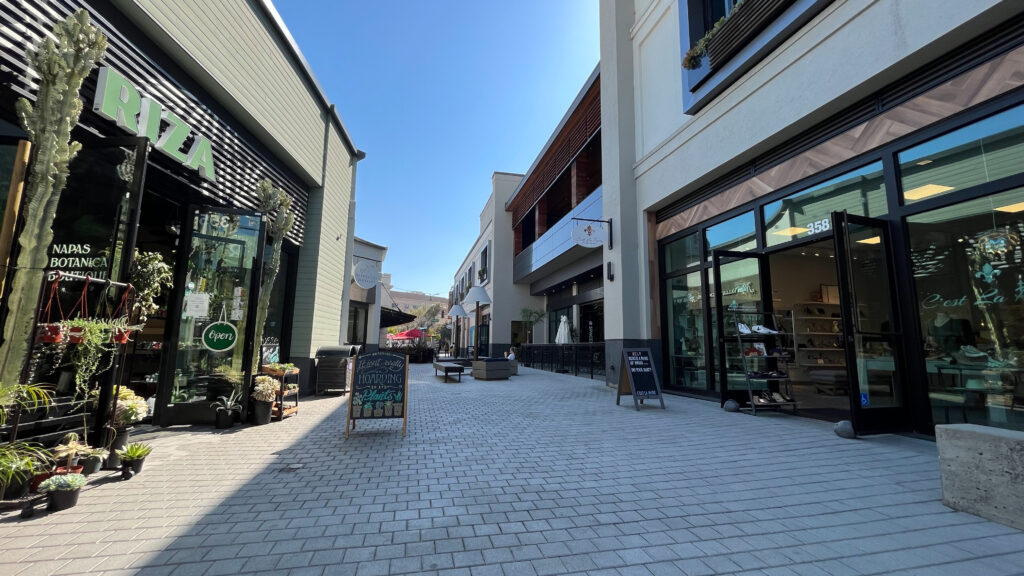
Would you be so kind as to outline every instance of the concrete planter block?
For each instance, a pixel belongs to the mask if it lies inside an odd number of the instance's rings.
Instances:
[[[505,359],[488,359],[473,361],[472,365],[471,374],[475,379],[484,380],[507,379],[511,376],[512,371],[510,362]]]
[[[1024,530],[1024,432],[1008,430],[971,424],[937,425],[935,429],[939,458],[943,502],[946,506],[1019,529]]]

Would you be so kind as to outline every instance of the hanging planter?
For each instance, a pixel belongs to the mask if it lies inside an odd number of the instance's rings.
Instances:
[[[39,324],[37,327],[36,339],[37,343],[51,344],[56,343],[60,343],[64,341],[66,333],[63,325],[59,323],[51,323],[47,324]]]

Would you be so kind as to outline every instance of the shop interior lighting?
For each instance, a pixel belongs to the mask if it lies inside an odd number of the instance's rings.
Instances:
[[[880,236],[875,236],[861,240],[857,240],[858,243],[867,244],[880,244],[881,240]]]
[[[927,184],[904,192],[904,198],[911,200],[918,200],[935,195],[947,192],[954,189],[954,187],[944,186],[936,184]]]
[[[801,227],[790,227],[788,228],[772,232],[773,235],[777,235],[790,237],[802,233],[811,231],[809,228]]]
[[[924,166],[933,162],[933,161],[929,159],[925,159],[916,163],[916,165],[920,166]]]
[[[994,209],[1001,212],[1010,213],[1016,213],[1024,211],[1024,202],[1021,202],[1013,204],[997,207]]]

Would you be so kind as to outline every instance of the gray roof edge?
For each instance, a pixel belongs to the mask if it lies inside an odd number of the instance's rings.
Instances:
[[[380,245],[373,242],[367,240],[358,236],[354,236],[354,240],[358,241],[364,244],[375,248],[387,250],[389,248],[386,246]]]
[[[277,33],[288,47],[292,56],[299,64],[307,80],[314,89],[325,114],[329,116],[341,134],[344,142],[352,155],[356,157],[357,161],[365,158],[365,152],[357,148],[339,115],[328,99],[323,89],[286,25],[273,4],[273,0],[257,0],[257,4],[273,25]]]
[[[567,122],[580,103],[584,96],[598,78],[600,71],[600,62],[598,62],[593,71],[586,81],[574,100],[557,126],[529,168],[523,176],[522,180],[505,204],[505,209],[508,210],[511,203],[517,196],[537,166]]]

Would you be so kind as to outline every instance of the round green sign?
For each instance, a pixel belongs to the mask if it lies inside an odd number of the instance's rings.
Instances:
[[[205,348],[214,352],[223,352],[231,350],[236,344],[238,334],[237,329],[233,324],[222,321],[212,323],[205,328],[202,333],[202,342]]]

